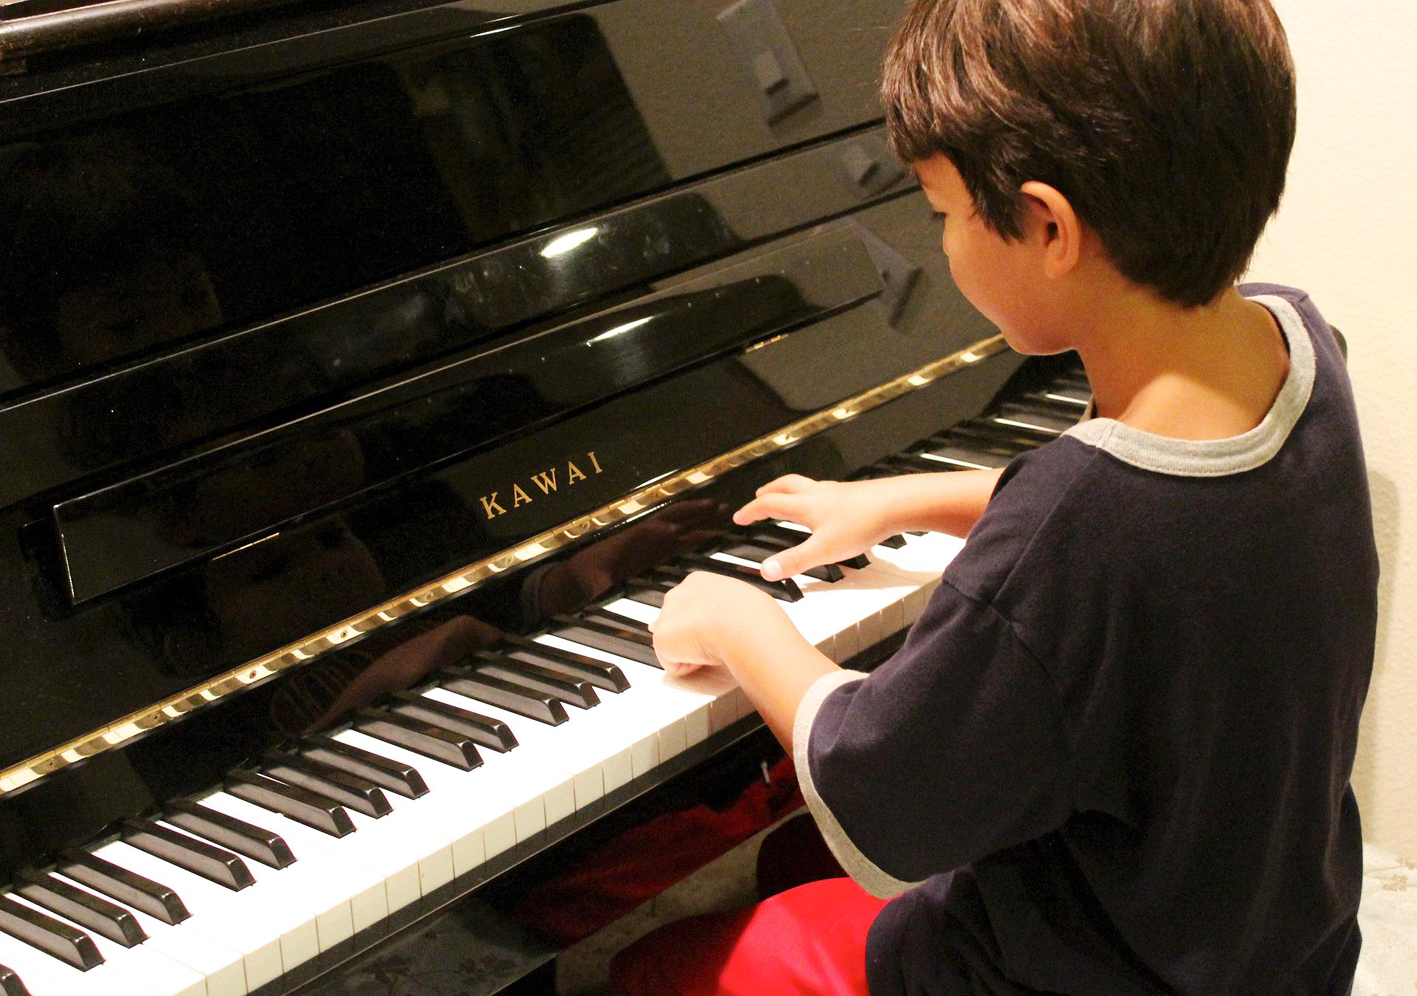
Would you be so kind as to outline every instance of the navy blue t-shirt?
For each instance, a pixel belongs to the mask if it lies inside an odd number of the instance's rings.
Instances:
[[[1362,835],[1349,777],[1373,658],[1378,567],[1365,469],[1350,385],[1333,334],[1305,294],[1283,288],[1253,285],[1244,291],[1274,313],[1291,351],[1290,373],[1262,425],[1230,440],[1184,441],[1155,436],[1107,419],[1092,419],[1009,464],[987,509],[896,655],[869,676],[841,671],[814,684],[795,719],[795,757],[809,805],[845,869],[876,895],[896,895],[871,927],[866,958],[872,994],[1344,994],[1358,955]]]

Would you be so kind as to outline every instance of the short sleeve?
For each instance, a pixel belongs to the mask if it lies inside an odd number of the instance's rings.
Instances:
[[[794,756],[805,797],[835,855],[849,875],[874,895],[890,897],[929,877],[1058,828],[1071,812],[1073,760],[1066,745],[1057,697],[1048,674],[1019,641],[1008,621],[989,605],[965,596],[947,582],[940,585],[900,651],[869,675],[836,671],[815,682],[799,707],[794,724]]]

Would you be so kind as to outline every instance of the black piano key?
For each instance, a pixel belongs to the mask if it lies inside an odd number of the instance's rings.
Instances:
[[[984,422],[973,421],[968,423],[963,423],[929,440],[930,445],[957,445],[969,449],[980,449],[1010,457],[1014,457],[1036,448],[1040,441],[1038,438],[1022,439],[1016,434],[1007,432],[1006,428]]]
[[[354,774],[325,765],[320,761],[277,750],[269,752],[264,756],[260,771],[272,777],[320,794],[367,816],[379,818],[392,812],[392,807],[381,789],[373,783]]]
[[[559,648],[546,646],[524,638],[509,635],[494,649],[496,653],[580,678],[601,689],[618,693],[630,688],[630,682],[618,666]]]
[[[1013,457],[987,450],[972,448],[951,444],[943,445],[931,445],[927,452],[962,469],[996,469],[1006,467]]]
[[[754,539],[775,540],[783,545],[784,549],[790,546],[796,546],[803,542],[810,536],[809,532],[791,528],[770,520],[766,520],[755,523],[749,527],[749,536]]]
[[[625,582],[625,597],[638,602],[656,607],[662,607],[665,594],[672,588],[671,584],[654,579],[642,579],[636,578]]]
[[[976,439],[1021,452],[1035,448],[1043,442],[1055,438],[1053,434],[1001,424],[992,417],[982,417],[961,423],[949,431],[952,436]]]
[[[1080,415],[1087,410],[1088,405],[1093,404],[1093,386],[1079,387],[1073,384],[1045,384],[1043,389],[1036,392],[1042,397],[1059,405],[1063,405]]]
[[[750,545],[762,547],[776,552],[798,546],[811,534],[768,524],[766,527],[755,526],[748,529],[746,542]],[[868,567],[870,563],[863,554],[836,563],[836,567],[851,567],[857,569]],[[733,553],[727,549],[723,552]]]
[[[766,581],[756,569],[722,561],[703,555],[690,554],[680,557],[677,563],[656,569],[659,573],[669,576],[681,572],[685,575],[692,571],[705,571],[736,579],[751,585],[781,601],[792,602],[800,601],[803,596],[796,583],[789,578],[779,581]]]
[[[566,617],[564,621],[557,619],[561,624],[550,632],[555,635],[576,643],[658,668],[660,664],[652,649],[623,633],[591,621],[580,621]]]
[[[335,767],[348,771],[407,798],[418,798],[427,794],[429,790],[423,778],[415,768],[402,762],[386,758],[354,746],[346,744],[324,735],[313,735],[302,738],[299,745],[301,753]]]
[[[41,913],[6,896],[0,896],[0,930],[82,971],[87,971],[105,962],[92,939],[81,930]]]
[[[564,704],[556,697],[515,682],[470,670],[449,668],[439,673],[437,680],[440,686],[454,693],[551,725],[559,725],[569,718]]]
[[[90,887],[112,899],[145,913],[169,925],[176,925],[189,918],[190,914],[179,896],[168,886],[155,882],[81,849],[65,850],[56,865],[58,872]]]
[[[753,561],[760,564],[785,548],[777,548],[765,543],[761,545],[750,541],[729,542],[720,548],[720,552],[743,559]],[[826,564],[811,568],[800,573],[818,580],[833,582],[841,580],[844,576],[838,564]]]
[[[946,473],[959,468],[953,467],[909,454],[896,454],[882,459],[881,464],[901,474],[934,473]]]
[[[995,421],[1006,420],[1009,428],[1023,428],[1029,431],[1055,436],[1060,435],[1078,422],[1076,417],[1061,416],[1054,414],[1035,410],[1026,405],[1014,403],[1005,403],[994,417]]]
[[[185,799],[178,799],[169,803],[165,815],[167,821],[186,830],[274,868],[280,869],[293,864],[296,860],[288,845],[278,834]]]
[[[814,566],[800,572],[802,575],[826,582],[833,583],[843,580],[845,576],[843,572],[841,563],[828,563]]]
[[[224,849],[150,821],[126,820],[122,824],[121,838],[127,843],[235,892],[255,884],[255,879],[239,856]]]
[[[355,729],[370,736],[424,755],[463,770],[473,770],[483,763],[474,741],[463,735],[414,717],[369,709],[358,711],[354,724]]]
[[[511,660],[484,651],[476,654],[466,665],[482,673],[514,682],[550,695],[581,708],[590,708],[598,705],[600,700],[590,682],[523,661]]]
[[[898,549],[902,548],[906,545],[906,541],[903,535],[899,534],[895,534],[880,541],[877,545],[893,549]]]
[[[0,965],[0,996],[30,996],[28,991],[16,973],[4,965]]]
[[[1060,419],[1067,428],[1075,424],[1086,406],[1059,399],[1054,399],[1041,392],[1032,392],[1008,398],[1001,406],[995,414],[1013,411]]]
[[[593,622],[611,629],[619,635],[648,647],[653,647],[653,637],[646,623],[640,620],[614,613],[599,607],[592,607],[579,611],[574,618],[580,622]]]
[[[125,947],[132,947],[145,941],[147,936],[131,912],[96,895],[49,874],[28,870],[15,873],[14,889],[19,894],[37,905],[42,906],[88,930],[110,939]]]
[[[867,480],[888,479],[899,475],[890,469],[882,466],[870,465],[859,470],[851,475],[850,480],[854,481]]]
[[[518,743],[510,728],[502,721],[412,692],[400,692],[393,696],[392,711],[431,723],[469,738],[479,745],[504,753],[516,747]]]
[[[231,794],[259,806],[336,837],[343,837],[356,830],[347,812],[336,802],[305,789],[272,779],[251,771],[236,769],[226,773],[224,788]]]
[[[1091,392],[1062,387],[1058,390],[1046,387],[1036,391],[1025,393],[1017,401],[1033,410],[1045,411],[1065,417],[1071,417],[1076,421],[1084,413],[1091,398]]]
[[[1090,384],[1085,369],[1078,369],[1063,372],[1053,376],[1047,384],[1050,389],[1061,387],[1090,391]]]

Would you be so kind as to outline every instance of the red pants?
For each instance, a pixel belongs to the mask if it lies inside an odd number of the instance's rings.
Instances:
[[[611,966],[611,988],[615,996],[795,996],[855,996],[866,993],[865,950],[868,929],[886,901],[871,896],[849,879],[842,876],[810,818],[802,815],[783,825],[764,841],[758,864],[759,891],[770,897],[744,910],[691,917],[659,928],[617,955]]]

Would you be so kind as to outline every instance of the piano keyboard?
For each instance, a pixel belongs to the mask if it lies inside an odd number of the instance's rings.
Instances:
[[[801,539],[802,527],[769,521],[741,530],[709,550],[662,566],[533,638],[514,637],[353,718],[339,733],[309,737],[227,777],[224,785],[204,795],[171,802],[158,819],[125,821],[115,841],[63,855],[53,869],[21,873],[0,900],[0,996],[230,996],[279,991],[349,956],[356,936],[394,924],[434,892],[751,715],[753,708],[733,682],[709,671],[673,679],[656,666],[648,628],[666,591],[689,571],[708,569],[741,576],[773,593],[805,637],[840,664],[910,626],[964,541],[940,533],[893,536],[860,558],[772,584],[756,575],[761,560]],[[998,466],[1076,423],[1089,399],[1086,380],[1074,373],[886,459],[858,477]]]

